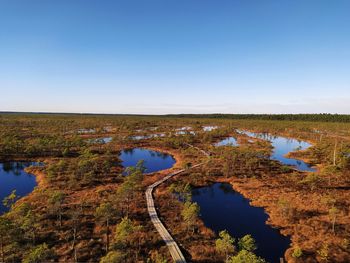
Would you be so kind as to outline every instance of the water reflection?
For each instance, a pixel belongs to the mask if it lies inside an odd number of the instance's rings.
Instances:
[[[35,176],[24,171],[25,168],[34,165],[42,165],[34,162],[5,162],[0,164],[0,214],[8,211],[8,208],[2,204],[2,200],[7,196],[14,190],[16,190],[17,195],[22,197],[30,193],[34,188],[37,184],[36,183]]]
[[[214,145],[216,146],[238,146],[238,144],[237,140],[233,137],[228,137],[230,138],[226,138],[219,142]]]
[[[218,233],[222,230],[226,229],[233,237],[238,238],[242,237],[247,234],[251,234],[256,241],[258,246],[256,254],[266,259],[270,262],[279,262],[279,258],[283,257],[284,253],[290,244],[290,239],[280,234],[278,230],[273,228],[265,223],[268,217],[262,208],[254,207],[249,205],[249,200],[245,198],[240,194],[234,190],[230,184],[222,183],[217,183],[210,186],[193,189],[192,194],[193,201],[198,203],[200,207],[200,216],[206,226]]]
[[[207,131],[205,132],[210,131],[217,129],[219,127],[217,126],[203,126],[203,131]]]
[[[171,168],[176,162],[174,158],[169,154],[142,148],[134,148],[132,149],[126,149],[120,152],[119,158],[123,161],[122,162],[123,167],[128,167],[136,165],[139,160],[144,160],[144,165],[146,168],[146,173],[150,173],[159,171]]]
[[[287,158],[284,156],[290,152],[304,150],[312,146],[307,142],[295,139],[288,138],[279,136],[275,136],[268,133],[255,133],[247,131],[239,131],[240,133],[255,138],[259,138],[265,140],[270,141],[273,147],[273,151],[271,157],[271,159],[279,161],[284,164],[287,165],[295,166],[298,170],[303,171],[317,171],[308,164],[301,160],[291,158]]]

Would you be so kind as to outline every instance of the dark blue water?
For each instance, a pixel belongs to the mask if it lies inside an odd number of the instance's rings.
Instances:
[[[121,151],[119,158],[122,160],[122,164],[126,169],[126,167],[135,166],[139,160],[145,160],[144,164],[146,168],[146,173],[150,173],[159,171],[170,168],[176,163],[175,159],[169,154],[151,150],[139,148],[130,149]]]
[[[284,253],[290,244],[290,239],[280,234],[278,230],[273,228],[265,223],[268,217],[263,208],[254,207],[249,205],[249,201],[240,194],[234,191],[230,184],[216,183],[210,186],[192,189],[193,201],[198,203],[200,207],[200,216],[206,226],[218,233],[226,229],[234,238],[240,238],[247,234],[251,234],[256,241],[258,247],[256,254],[264,258],[271,263],[278,262],[281,257],[284,257]]]
[[[2,200],[10,194],[14,190],[16,190],[16,194],[21,197],[25,196],[31,192],[37,184],[34,175],[29,174],[24,171],[24,168],[28,167],[32,165],[36,165],[38,163],[28,162],[7,162],[3,163],[0,163],[0,215],[9,210],[2,204]]]
[[[215,146],[238,146],[237,140],[233,137],[229,137],[225,139],[224,139],[221,141],[215,144]]]
[[[246,131],[242,131],[240,132],[252,137],[259,138],[270,141],[273,147],[273,152],[270,159],[277,160],[286,165],[291,165],[295,167],[301,171],[317,171],[313,168],[308,164],[303,161],[291,158],[284,157],[287,153],[299,150],[304,150],[310,147],[312,145],[304,141],[297,141],[299,140],[278,136],[273,136],[268,134],[260,133],[254,133]]]

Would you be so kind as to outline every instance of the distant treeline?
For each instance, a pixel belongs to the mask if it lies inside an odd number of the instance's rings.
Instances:
[[[327,113],[315,114],[223,114],[219,113],[207,114],[178,114],[156,115],[130,114],[113,114],[91,113],[61,113],[39,112],[0,112],[0,118],[7,115],[20,116],[53,116],[51,117],[59,116],[90,117],[106,117],[110,118],[117,117],[152,117],[159,118],[157,117],[188,118],[206,118],[221,119],[252,120],[270,120],[293,121],[303,121],[326,122],[335,122],[350,123],[350,114],[331,114]]]
[[[191,114],[165,115],[169,117],[190,118],[204,118],[227,119],[235,119],[239,120],[243,119],[252,120],[273,120],[296,121],[304,121],[327,122],[350,122],[350,115],[340,114],[330,114],[325,113],[321,114]]]

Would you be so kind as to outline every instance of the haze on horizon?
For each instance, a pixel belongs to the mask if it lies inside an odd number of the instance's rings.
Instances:
[[[171,1],[151,0],[100,1],[68,0],[53,1],[37,0],[1,0],[0,5],[0,111],[122,113],[156,114],[179,113],[350,113],[350,1],[308,0],[282,1],[238,0],[234,1],[184,0]]]

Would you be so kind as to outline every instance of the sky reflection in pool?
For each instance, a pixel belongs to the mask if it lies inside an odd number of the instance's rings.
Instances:
[[[238,146],[237,140],[233,137],[230,137],[226,138],[219,142],[214,145],[216,146]]]
[[[214,130],[218,128],[218,126],[203,126],[203,131],[210,131]]]
[[[265,133],[255,133],[247,131],[239,131],[240,133],[245,134],[250,137],[258,138],[270,141],[273,147],[274,147],[271,159],[279,161],[286,165],[291,165],[295,167],[301,171],[316,171],[316,169],[311,167],[310,165],[301,160],[291,158],[287,158],[284,156],[290,152],[300,150],[304,150],[312,146],[312,145],[307,142],[280,136],[275,136]]]
[[[34,187],[37,185],[36,180],[34,175],[29,174],[24,171],[24,168],[34,165],[38,164],[34,162],[5,162],[0,164],[0,214],[8,211],[8,208],[2,204],[2,200],[7,196],[14,190],[16,190],[16,194],[21,197],[25,196],[33,191]]]
[[[290,243],[290,239],[280,234],[278,230],[273,228],[265,223],[268,217],[263,208],[254,207],[249,205],[249,200],[245,198],[240,194],[233,190],[231,185],[226,183],[216,183],[210,186],[198,188],[192,190],[193,201],[198,203],[200,207],[200,216],[206,226],[218,233],[222,230],[227,230],[234,238],[240,238],[247,234],[251,234],[256,241],[258,246],[256,254],[264,258],[270,262],[279,262],[279,258],[283,256]]]
[[[119,158],[122,160],[122,166],[125,167],[136,166],[139,160],[145,160],[144,164],[146,168],[146,173],[150,173],[159,171],[171,168],[176,162],[174,158],[169,154],[142,148],[136,148],[132,149],[128,149],[121,151]]]

